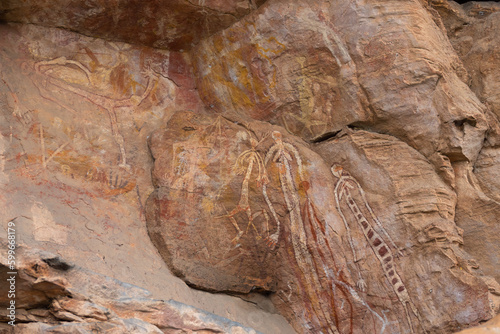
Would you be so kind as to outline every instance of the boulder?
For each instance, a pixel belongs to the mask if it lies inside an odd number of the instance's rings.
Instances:
[[[14,322],[17,325],[3,332],[7,333],[91,333],[97,332],[128,333],[171,333],[205,331],[232,334],[258,334],[255,330],[185,304],[171,300],[167,301],[152,299],[149,291],[91,271],[67,262],[58,255],[19,245],[16,250],[16,264],[12,269],[6,258],[1,258],[0,273],[2,279],[15,272],[15,294],[21,298],[15,298],[16,314]],[[2,294],[0,319],[5,322],[12,321],[6,308],[11,303],[6,294]],[[7,247],[7,239],[0,240],[2,247]]]

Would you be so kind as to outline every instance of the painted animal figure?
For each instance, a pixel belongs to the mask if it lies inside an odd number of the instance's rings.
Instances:
[[[331,169],[332,174],[339,179],[336,185],[335,190],[336,205],[345,225],[350,246],[356,265],[359,260],[354,247],[351,232],[351,228],[345,215],[339,203],[344,199],[348,206],[358,225],[363,232],[366,240],[380,263],[384,273],[392,288],[405,310],[407,319],[411,332],[415,334],[408,307],[417,318],[421,326],[423,322],[418,310],[412,301],[401,277],[397,271],[395,264],[393,250],[392,252],[391,247],[396,250],[398,257],[402,255],[393,241],[376,216],[366,199],[365,194],[359,182],[340,166],[334,164]],[[365,216],[357,202],[352,196],[350,189],[357,189],[361,195],[362,204],[370,214],[367,218]],[[359,273],[361,279],[358,283],[358,288],[365,290],[366,284]],[[380,231],[388,239],[390,246],[383,238],[378,231]]]
[[[133,108],[139,106],[149,95],[158,82],[160,75],[155,72],[150,68],[146,69],[143,74],[147,77],[147,83],[144,92],[140,95],[135,94],[126,98],[118,99],[102,95],[79,87],[71,84],[62,79],[50,75],[50,68],[56,66],[72,66],[77,68],[85,74],[89,83],[92,83],[92,74],[84,65],[77,61],[69,60],[64,57],[60,57],[52,60],[35,62],[35,71],[45,77],[45,86],[49,83],[54,86],[77,95],[87,100],[91,103],[106,110],[110,120],[112,134],[120,150],[120,167],[130,168],[127,163],[125,145],[124,139],[119,130],[119,123],[117,113],[120,108]],[[73,109],[67,108],[71,111]]]

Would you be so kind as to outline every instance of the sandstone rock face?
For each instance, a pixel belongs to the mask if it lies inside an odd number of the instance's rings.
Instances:
[[[500,100],[496,83],[500,77],[500,71],[497,66],[500,60],[498,53],[495,49],[499,39],[498,34],[495,33],[499,27],[500,4],[493,2],[489,2],[484,4],[479,2],[472,2],[458,9],[454,16],[462,17],[465,24],[460,28],[450,32],[450,40],[461,58],[470,76],[470,82],[471,88],[481,100],[484,103],[489,106],[496,115],[500,117]]]
[[[22,265],[12,269],[4,257],[0,265],[0,275],[5,279],[13,269],[17,273],[16,292],[21,298],[16,300],[17,321],[25,323],[19,324],[10,331],[6,331],[4,326],[0,331],[7,333],[100,333],[104,332],[121,333],[173,333],[210,331],[218,333],[249,334],[258,334],[255,330],[244,327],[228,320],[175,301],[151,300],[149,291],[113,279],[90,271],[74,265],[54,254],[21,246],[17,248],[17,257]],[[0,317],[4,320],[10,321],[7,311],[3,309]],[[0,301],[3,304],[7,298],[7,294],[3,294]],[[7,240],[2,240],[2,246],[7,247]],[[57,324],[63,320],[64,324]]]
[[[278,332],[289,332],[291,326],[270,307],[265,310],[236,298],[196,291],[187,287],[184,282],[172,275],[147,235],[144,205],[153,188],[151,178],[152,161],[147,145],[147,137],[179,107],[197,112],[203,108],[196,92],[188,57],[183,54],[91,38],[58,29],[14,24],[1,26],[0,73],[0,156],[1,220],[6,232],[7,223],[15,218],[18,242],[58,254],[81,267],[147,288],[158,299],[172,299],[202,308],[222,316],[240,320],[260,330],[266,328]]]
[[[0,20],[12,22],[0,25],[0,150],[1,218],[4,225],[15,222],[19,247],[17,333],[115,332],[160,333],[451,333],[488,320],[500,311],[499,258],[500,216],[499,173],[500,151],[498,35],[500,7],[494,3],[457,4],[451,1],[372,0],[164,1],[26,1],[2,1]],[[0,306],[7,305],[6,294],[0,294]],[[13,332],[6,324],[0,331]]]
[[[393,135],[403,140],[428,157],[441,154],[453,160],[475,160],[481,147],[486,127],[483,105],[459,78],[466,73],[452,47],[441,30],[434,23],[432,15],[417,1],[384,1],[383,5],[374,2],[352,1],[328,2],[320,1],[270,2],[231,27],[203,41],[193,53],[200,96],[205,104],[218,111],[231,112],[282,125],[289,131],[306,139],[318,139],[347,125],[356,125]],[[392,23],[386,24],[389,17]]]
[[[490,125],[485,142],[475,163],[466,165],[462,163],[455,167],[457,178],[457,190],[459,197],[457,209],[457,224],[464,229],[465,249],[476,257],[485,273],[493,276],[498,280],[500,276],[497,263],[500,252],[498,246],[498,238],[500,234],[500,226],[497,219],[500,214],[499,191],[500,187],[498,162],[500,157],[498,119],[500,112],[499,88],[498,83],[500,79],[500,59],[497,47],[500,41],[497,31],[500,27],[500,7],[498,3],[492,2],[483,3],[479,2],[473,2],[460,6],[452,2],[437,4],[436,7],[443,15],[450,40],[462,60],[469,75],[469,82],[471,89],[488,108],[486,116],[490,119]]]
[[[203,41],[193,52],[193,57],[200,96],[208,107],[217,111],[230,112],[282,125],[289,131],[306,139],[316,138],[328,132],[335,131],[348,124],[369,119],[370,115],[365,111],[366,99],[357,78],[356,65],[347,51],[347,47],[327,18],[326,5],[318,1],[308,2],[272,2],[229,28]],[[280,27],[277,31],[274,27]]]
[[[466,330],[460,332],[458,333],[465,334],[480,334],[500,332],[500,315],[497,316],[486,323],[482,325],[475,328]]]
[[[25,1],[21,2],[7,0],[0,4],[1,18],[6,21],[35,24],[50,27],[61,27],[87,35],[108,39],[135,43],[157,48],[166,48],[176,50],[189,49],[201,39],[227,27],[262,4],[266,0],[232,0],[228,1],[216,0],[201,1],[159,0],[145,2],[134,0],[127,0],[111,2],[77,0],[65,1]]]

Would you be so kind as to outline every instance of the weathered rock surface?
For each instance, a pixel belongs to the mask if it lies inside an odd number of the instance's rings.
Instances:
[[[232,319],[236,319],[256,328],[285,333],[291,331],[290,325],[271,307],[262,308],[237,298],[196,291],[171,274],[147,235],[143,206],[152,190],[151,171],[152,162],[147,145],[147,136],[178,108],[200,111],[202,106],[196,92],[188,57],[184,54],[100,40],[57,29],[12,24],[0,26],[2,39],[0,46],[0,189],[0,215],[4,231],[8,222],[15,218],[18,242],[55,253],[78,265],[119,280],[147,288],[158,299],[174,299]],[[268,300],[258,305],[271,305]]]
[[[500,279],[499,263],[500,251],[498,240],[500,233],[500,226],[497,221],[500,214],[500,169],[498,168],[500,160],[500,149],[498,121],[500,114],[500,87],[498,83],[500,79],[500,55],[498,48],[500,41],[498,34],[500,27],[500,4],[493,2],[473,2],[460,6],[453,2],[435,2],[434,6],[442,15],[450,40],[468,71],[470,88],[488,108],[486,116],[490,119],[486,140],[474,164],[459,163],[454,167],[456,176],[458,200],[456,221],[458,225],[464,229],[465,249],[477,258],[483,270],[488,274]]]
[[[485,273],[493,276],[499,281],[500,275],[498,265],[500,258],[500,246],[498,242],[500,235],[500,227],[498,223],[498,218],[500,214],[500,203],[493,198],[488,197],[482,190],[477,180],[476,176],[472,171],[472,167],[467,163],[454,164],[455,173],[456,171],[458,201],[456,211],[456,216],[457,224],[464,228],[464,240],[468,251],[480,260],[481,266]]]
[[[331,23],[324,4],[318,1],[306,2],[286,2],[272,1],[231,27],[205,40],[192,51],[200,96],[207,106],[219,112],[231,112],[282,125],[289,131],[306,139],[315,138],[331,131],[339,130],[344,125],[369,119],[370,115],[365,109],[366,101],[357,78],[356,65],[348,53],[346,46]]]
[[[447,24],[448,33],[451,42],[464,64],[470,76],[470,86],[472,90],[481,100],[484,104],[488,105],[495,114],[500,118],[500,98],[498,95],[498,85],[496,84],[500,78],[500,71],[498,67],[500,60],[497,48],[500,37],[496,33],[500,24],[499,22],[500,12],[500,4],[493,2],[471,2],[462,6],[454,6],[454,12],[449,14],[451,20],[457,21],[461,20],[462,25],[454,24]],[[450,2],[451,6],[455,2]]]
[[[208,332],[235,334],[256,334],[256,331],[212,314],[178,302],[151,299],[148,291],[90,271],[67,262],[57,255],[20,246],[15,250],[19,265],[12,270],[6,257],[2,255],[0,267],[0,275],[3,281],[12,275],[7,272],[16,272],[15,293],[19,296],[16,300],[16,317],[18,324],[9,331],[5,327],[1,331],[7,333],[86,333],[104,332],[121,333],[165,333]],[[0,302],[2,306],[0,317],[3,321],[12,321],[4,305],[9,305],[6,292],[2,291]],[[7,248],[7,240],[1,240],[2,246]]]
[[[167,48],[173,50],[189,49],[201,39],[227,27],[262,4],[266,0],[205,0],[201,1],[177,0],[158,0],[145,2],[136,0],[123,0],[110,2],[75,0],[67,1],[63,0],[51,1],[25,1],[7,0],[0,3],[0,19],[4,21],[27,23],[50,27],[56,27],[63,28],[86,35],[125,42],[144,45],[157,48]]]
[[[495,333],[499,333],[500,331],[500,315],[498,315],[492,319],[484,324],[480,326],[470,329],[469,329],[459,332],[461,334],[480,334]]]
[[[347,125],[355,125],[396,136],[429,157],[439,154],[453,160],[475,160],[480,150],[486,129],[484,107],[460,78],[466,73],[443,31],[434,23],[432,15],[417,1],[386,1],[382,3],[350,0],[329,2],[319,1],[271,1],[229,28],[206,39],[194,50],[193,57],[200,96],[207,106],[221,112],[231,112],[282,125],[289,131],[306,139],[318,139]]]

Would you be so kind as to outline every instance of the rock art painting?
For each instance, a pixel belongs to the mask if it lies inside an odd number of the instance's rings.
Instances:
[[[333,139],[317,144],[315,148],[331,166],[330,171],[335,181],[334,199],[344,230],[343,239],[348,259],[347,264],[356,280],[356,288],[365,291],[369,301],[393,310],[398,310],[400,325],[399,332],[433,332],[437,329],[428,323],[436,320],[432,315],[439,308],[441,328],[458,323],[471,321],[470,314],[462,318],[456,318],[451,310],[461,303],[468,303],[462,297],[454,298],[464,293],[472,293],[477,296],[473,305],[469,304],[479,315],[491,312],[490,303],[495,297],[489,293],[486,284],[487,278],[476,271],[477,267],[469,256],[460,248],[463,243],[462,232],[453,222],[453,216],[444,212],[452,212],[457,200],[451,189],[423,156],[406,144],[391,136],[360,130],[344,130]],[[435,260],[448,269],[435,272],[431,267]],[[392,164],[389,158],[395,155],[405,163]],[[369,298],[374,295],[390,297],[386,300]],[[414,175],[410,180],[407,175]],[[450,298],[455,301],[447,303]]]
[[[402,248],[410,242],[392,234],[371,205],[361,184],[343,168],[333,163],[329,167],[303,142],[286,133],[283,129],[259,122],[245,122],[221,116],[184,111],[174,114],[164,129],[154,132],[149,142],[154,159],[153,177],[156,189],[146,204],[148,230],[152,240],[171,269],[191,286],[212,291],[243,293],[258,291],[272,295],[274,301],[295,326],[306,332],[353,333],[360,331],[382,333],[406,332],[418,333],[431,331],[422,308],[417,306],[422,302],[418,285],[424,274],[406,279],[409,271],[400,269],[415,261],[424,261],[422,270],[426,271],[425,260]],[[342,145],[330,143],[337,151]],[[478,308],[485,307],[480,298]]]
[[[150,138],[149,145],[154,158],[153,177],[156,189],[146,204],[148,228],[151,239],[173,271],[195,288],[241,294],[257,291],[271,295],[276,305],[300,331],[316,333],[355,333],[359,331],[382,333],[421,333],[434,331],[428,319],[430,313],[440,309],[443,326],[452,326],[455,321],[448,310],[439,306],[440,295],[463,290],[478,296],[473,307],[480,313],[488,314],[487,286],[469,272],[448,274],[443,273],[434,278],[440,285],[448,279],[453,284],[451,290],[422,295],[422,286],[427,285],[432,258],[447,255],[447,247],[453,249],[448,256],[459,264],[463,255],[453,242],[462,242],[455,226],[443,215],[441,226],[433,215],[424,216],[418,210],[398,213],[396,202],[383,211],[383,219],[372,205],[368,195],[359,181],[333,160],[336,156],[351,164],[348,160],[373,159],[372,165],[383,169],[384,155],[394,150],[414,161],[417,169],[429,178],[438,178],[437,173],[415,150],[393,137],[352,131],[342,135],[336,140],[318,144],[314,150],[329,157],[326,162],[310,149],[310,145],[290,135],[282,128],[255,121],[248,122],[219,115],[184,111],[174,114],[165,127],[155,132]],[[450,208],[456,200],[447,186],[441,182],[436,188],[443,204],[449,202]],[[393,224],[420,219],[414,227],[423,236],[416,242],[405,232],[411,225],[397,227]],[[451,242],[449,246],[429,245],[413,251],[413,242],[426,243],[425,239]],[[402,201],[417,190],[411,183],[399,183]],[[418,207],[430,206],[436,200],[422,194]],[[422,307],[423,301],[431,303],[432,308]],[[397,182],[375,179],[373,182]],[[381,173],[382,179],[392,174]],[[360,149],[367,151],[360,158]],[[389,218],[389,226],[382,222]],[[393,192],[384,185],[384,191]],[[472,281],[463,285],[463,279]]]
[[[134,92],[130,97],[125,98],[104,96],[97,93],[92,92],[89,88],[83,89],[61,78],[56,77],[50,73],[63,73],[69,71],[75,67],[78,73],[72,73],[70,78],[79,77],[85,78],[87,82],[80,83],[80,85],[94,86],[94,90],[101,84],[97,80],[112,80],[118,75],[124,75],[131,78],[131,74],[124,73],[116,74],[123,65],[122,61],[110,68],[105,68],[98,71],[91,72],[85,65],[77,61],[69,60],[64,57],[44,61],[39,61],[34,64],[35,73],[42,77],[40,83],[34,82],[39,90],[50,90],[58,89],[67,94],[73,94],[88,101],[97,107],[106,111],[110,121],[111,132],[120,151],[119,166],[128,167],[123,137],[120,132],[118,125],[117,112],[119,108],[134,108],[139,106],[148,96],[153,88],[158,82],[158,76],[161,75],[156,73],[148,66],[143,73],[147,79],[146,87],[140,95],[135,95],[136,87],[139,83],[131,79],[125,83],[132,87]],[[86,50],[95,63],[96,68],[99,64],[99,61],[90,49]],[[77,114],[70,106],[62,105],[67,111]],[[122,90],[127,91],[129,87],[125,86]]]
[[[382,225],[368,203],[364,192],[359,183],[346,171],[340,165],[334,165],[331,169],[333,175],[339,179],[335,188],[335,194],[336,204],[346,228],[348,240],[353,254],[354,262],[358,262],[351,234],[351,228],[347,218],[340,205],[342,199],[346,203],[350,211],[349,215],[356,223],[357,227],[362,230],[367,242],[373,251],[379,262],[388,281],[405,310],[408,323],[413,334],[414,331],[410,314],[410,310],[417,319],[422,327],[423,322],[418,310],[411,299],[395,264],[395,257],[403,256],[394,242]],[[357,284],[358,288],[364,291],[367,287],[361,275]],[[351,193],[351,189],[361,195],[359,199],[355,200]],[[368,212],[366,216],[363,211]]]
[[[301,299],[305,307],[304,318],[335,333],[340,320],[335,310],[338,306],[334,294],[339,293],[350,299],[356,298],[362,303],[361,298],[343,277],[335,263],[326,226],[313,199],[316,194],[311,194],[310,159],[296,143],[291,142],[278,130],[268,126],[264,131],[217,116],[202,116],[185,112],[174,115],[168,124],[166,131],[160,130],[151,137],[150,145],[155,161],[154,175],[158,188],[148,201],[148,229],[153,241],[174,271],[194,286],[211,290],[241,292],[260,291],[269,292],[281,291],[282,282],[276,270],[293,270],[286,282],[286,291],[281,295]],[[316,258],[311,247],[315,241],[325,245],[320,257]],[[188,203],[194,210],[187,211],[182,203]],[[187,246],[183,240],[195,240]],[[290,291],[292,283],[299,291]],[[340,284],[334,283],[328,276]],[[321,325],[326,320],[327,326]]]
[[[188,58],[186,54],[88,37],[60,29],[18,24],[0,24],[0,145],[1,221],[7,223],[16,217],[18,243],[55,253],[81,267],[131,284],[146,287],[159,299],[172,299],[204,309],[208,300],[213,306],[210,311],[224,317],[238,318],[259,329],[263,326],[277,332],[293,331],[287,321],[275,313],[268,313],[237,298],[220,295],[214,299],[207,293],[194,291],[171,273],[147,235],[145,216],[145,202],[153,188],[151,180],[151,159],[147,145],[147,137],[179,108],[198,111],[202,108],[196,93]],[[33,333],[66,330],[101,330],[115,328],[102,317],[98,317],[103,324],[65,326],[78,318],[50,299],[42,306],[44,317],[25,316],[26,308],[38,307],[18,304],[19,322],[27,322],[25,332]],[[213,328],[201,319],[190,330]],[[135,326],[117,326],[123,332],[134,332]],[[186,160],[178,165],[179,171],[192,165]],[[247,321],[249,313],[263,324]],[[54,305],[53,312],[63,318],[50,317],[50,305]],[[0,320],[0,333],[5,330]],[[144,322],[144,333],[149,329]]]

